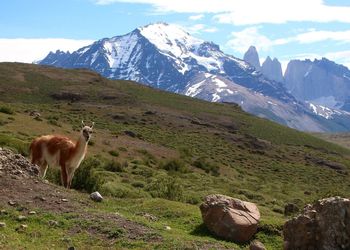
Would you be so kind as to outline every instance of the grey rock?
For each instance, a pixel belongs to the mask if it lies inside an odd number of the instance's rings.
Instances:
[[[275,57],[273,60],[268,56],[262,65],[261,70],[262,74],[271,80],[272,80],[283,83],[284,79],[282,72],[282,70],[281,63]]]
[[[54,220],[49,220],[48,223],[50,227],[55,227],[59,226],[59,222],[58,222]]]
[[[345,198],[337,197],[332,197],[324,199],[318,201],[314,204],[305,206],[304,210],[301,214],[286,222],[283,229],[284,241],[284,250],[301,249],[313,249],[322,250],[345,249],[350,249],[350,222],[349,218],[350,210],[350,200]]]
[[[266,250],[266,249],[263,243],[262,243],[258,240],[254,240],[250,243],[249,250]]]
[[[20,215],[17,217],[17,221],[24,221],[28,218],[26,216]]]
[[[244,55],[243,60],[247,62],[257,70],[260,71],[261,69],[258,53],[255,47],[251,45]]]
[[[103,199],[102,195],[98,192],[97,191],[90,194],[90,198],[94,201],[99,202],[101,202]]]
[[[0,228],[6,227],[6,223],[4,222],[0,222]]]

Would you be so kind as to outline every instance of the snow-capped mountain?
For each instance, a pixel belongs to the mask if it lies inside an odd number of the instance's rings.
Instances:
[[[242,105],[243,109],[254,114],[268,118],[291,127],[304,130],[323,131],[328,129],[315,116],[309,109],[296,101],[294,97],[287,92],[282,83],[267,79],[253,67],[244,61],[222,52],[218,45],[193,37],[181,28],[177,26],[164,23],[156,23],[136,29],[125,35],[102,39],[71,53],[65,53],[60,51],[52,52],[39,63],[41,64],[69,68],[86,68],[91,69],[108,78],[117,79],[133,80],[150,86],[215,102],[230,101]]]

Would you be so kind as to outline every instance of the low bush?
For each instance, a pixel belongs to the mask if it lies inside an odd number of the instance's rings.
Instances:
[[[199,168],[203,170],[207,173],[210,173],[215,176],[219,176],[220,175],[219,170],[219,166],[218,166],[215,164],[209,162],[205,159],[203,158],[199,158],[193,162],[192,165],[195,167]]]
[[[189,172],[189,170],[187,166],[186,166],[184,162],[178,159],[173,159],[162,163],[161,166],[161,168],[171,172],[176,172],[185,173]]]
[[[104,163],[102,160],[95,157],[85,159],[76,171],[72,182],[72,188],[76,189],[83,190],[90,192],[98,190],[101,185],[104,181],[103,178],[99,178],[98,173],[97,175],[96,170],[100,169],[103,167]]]
[[[179,179],[169,176],[160,175],[156,177],[158,178],[154,178],[150,184],[146,187],[146,191],[147,191],[154,197],[164,198],[165,199],[177,201],[182,201],[183,197],[184,189]]]
[[[118,198],[145,198],[149,197],[149,194],[139,189],[134,188],[129,186],[126,184],[121,183],[117,181],[112,181],[114,182],[107,182],[102,185],[99,190],[99,191],[105,195],[109,195]]]
[[[14,151],[15,152],[20,154],[24,156],[28,156],[29,154],[29,143],[19,139],[13,136],[6,134],[0,134],[0,146],[6,147]]]
[[[124,168],[121,163],[120,163],[116,161],[109,161],[104,164],[104,169],[111,172],[123,172],[124,170]]]
[[[119,152],[118,152],[114,150],[111,150],[107,152],[112,156],[117,157],[119,156]]]
[[[15,113],[13,109],[7,106],[0,106],[0,113],[4,113],[10,115],[11,115]]]

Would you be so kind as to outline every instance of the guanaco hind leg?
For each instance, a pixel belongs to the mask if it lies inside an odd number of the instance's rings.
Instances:
[[[68,188],[68,176],[66,171],[66,167],[67,166],[63,165],[61,167],[61,182],[64,187]]]

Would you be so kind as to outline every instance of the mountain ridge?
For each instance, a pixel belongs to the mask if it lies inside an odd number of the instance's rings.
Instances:
[[[70,54],[58,53],[52,53],[41,61],[40,64],[69,68],[89,68],[108,78],[115,79],[133,80],[152,87],[186,95],[191,85],[198,86],[199,82],[195,79],[200,79],[205,73],[225,79],[226,85],[233,89],[237,84],[245,88],[244,92],[248,91],[250,98],[246,98],[247,95],[236,90],[224,91],[219,87],[207,87],[195,92],[190,96],[203,98],[204,100],[218,102],[234,102],[239,99],[247,104],[242,106],[246,111],[278,122],[285,125],[302,130],[323,131],[331,129],[328,125],[317,118],[317,114],[313,113],[305,104],[299,102],[290,94],[286,91],[282,83],[269,79],[246,62],[233,56],[225,54],[216,44],[192,37],[190,34],[177,26],[164,23],[155,23],[134,30],[128,34],[99,40]],[[264,98],[263,106],[261,100],[258,105],[255,100]],[[270,103],[276,103],[272,109]],[[209,79],[203,83],[211,83]],[[237,95],[242,96],[237,99]]]

